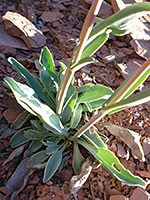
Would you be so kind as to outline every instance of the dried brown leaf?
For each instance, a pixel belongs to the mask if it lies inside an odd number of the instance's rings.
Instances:
[[[117,137],[125,143],[131,148],[133,156],[135,157],[133,158],[138,158],[139,160],[144,162],[145,160],[143,149],[140,142],[140,138],[141,138],[140,134],[137,133],[133,131],[116,125],[110,124],[104,124],[104,125],[109,131],[109,132]]]
[[[78,175],[72,177],[70,181],[70,186],[71,194],[76,194],[78,191],[83,185],[86,181],[90,174],[92,169],[92,162],[89,158],[83,163],[81,173]]]

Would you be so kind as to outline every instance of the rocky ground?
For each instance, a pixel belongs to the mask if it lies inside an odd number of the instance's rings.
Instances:
[[[49,48],[53,55],[56,66],[56,70],[60,70],[58,62],[61,61],[68,65],[78,37],[91,2],[90,0],[31,0],[21,0],[13,1],[1,0],[0,5],[0,102],[0,134],[1,138],[0,143],[0,161],[1,165],[0,172],[0,200],[8,193],[6,185],[9,179],[19,164],[21,156],[13,159],[7,160],[13,150],[9,145],[10,137],[17,131],[10,127],[12,123],[23,110],[15,101],[12,94],[8,88],[4,83],[3,79],[8,76],[12,77],[16,80],[22,82],[24,81],[7,61],[8,57],[12,56],[20,62],[33,74],[38,76],[37,62],[39,57],[41,47],[45,45]],[[21,188],[18,184],[18,195],[13,199],[18,200],[30,200],[34,199],[41,200],[57,200],[61,199],[68,200],[74,199],[85,200],[144,200],[150,199],[150,184],[145,190],[138,187],[132,187],[125,185],[107,173],[101,166],[97,169],[93,170],[87,181],[78,192],[76,197],[70,194],[69,187],[70,178],[74,175],[71,165],[71,158],[68,163],[66,162],[62,171],[56,173],[54,177],[44,185],[42,182],[42,170],[36,170],[30,177],[27,183],[24,182]],[[132,24],[132,33],[123,37],[116,37],[112,35],[105,45],[97,52],[95,56],[99,63],[84,68],[77,72],[75,82],[76,85],[82,85],[87,83],[102,84],[112,88],[114,90],[134,71],[150,56],[150,28],[149,23],[150,19],[148,15]],[[109,139],[107,144],[112,151],[117,155],[124,166],[133,173],[148,181],[150,177],[150,102],[146,104],[119,112],[116,114],[108,116],[103,119],[102,123],[111,123],[128,128],[140,134],[146,161],[141,162],[134,158],[129,148],[117,138],[111,134],[107,129],[103,129],[98,123],[97,126],[100,131],[104,131]],[[114,0],[112,5],[110,0],[103,2],[99,16],[105,18],[113,14],[114,10],[119,10]],[[139,89],[140,91],[150,87],[150,76],[143,85]],[[125,0],[125,4],[135,3],[134,0],[129,1]]]

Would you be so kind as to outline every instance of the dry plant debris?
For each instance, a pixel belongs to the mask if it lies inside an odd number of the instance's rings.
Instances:
[[[37,74],[37,69],[34,64],[34,60],[39,58],[40,48],[47,41],[46,45],[50,48],[54,56],[57,61],[62,60],[67,64],[72,54],[73,49],[79,36],[82,25],[91,1],[83,0],[69,0],[59,1],[61,0],[31,1],[27,0],[9,1],[8,0],[0,2],[0,95],[0,153],[1,165],[0,174],[1,178],[0,189],[0,199],[3,199],[8,192],[5,184],[11,175],[16,169],[20,158],[16,157],[4,166],[2,165],[9,157],[12,151],[9,145],[9,138],[14,133],[14,129],[10,129],[9,124],[16,118],[18,113],[23,112],[18,109],[13,101],[9,99],[10,105],[4,99],[5,94],[11,94],[7,87],[3,83],[3,78],[7,76],[13,77],[18,81],[23,81],[22,79],[7,61],[8,56],[12,56],[24,64],[34,75]],[[149,55],[150,50],[149,39],[150,32],[149,21],[149,15],[145,18],[141,18],[139,23],[142,24],[142,34],[131,34],[130,37],[111,37],[107,43],[96,53],[96,58],[101,62],[97,65],[91,65],[91,67],[85,68],[76,73],[75,85],[82,85],[90,82],[95,83],[101,83],[114,89],[115,90],[133,70],[141,64]],[[133,173],[141,176],[146,180],[150,180],[150,103],[126,110],[105,118],[102,123],[113,123],[131,129],[140,135],[146,159],[145,162],[140,162],[134,159],[129,148],[107,130],[108,144],[113,152],[120,157],[121,163]],[[126,186],[111,176],[100,166],[98,169],[94,169],[90,175],[87,181],[77,193],[78,200],[115,200],[128,199],[133,200],[150,199],[150,186],[145,190],[139,188]],[[37,174],[33,173],[30,177],[29,186],[25,186],[24,182],[20,183],[24,188],[14,200],[30,200],[35,199],[42,200],[59,199],[70,200],[75,198],[70,195],[68,178],[74,175],[71,166],[71,160],[65,163],[61,176],[59,173],[44,185],[42,183],[42,174],[39,169]],[[15,17],[20,13],[18,21],[21,18],[25,24],[29,24],[33,31],[37,31],[41,39],[36,39],[33,41],[29,35],[25,33],[29,28],[24,32],[20,23],[18,28],[21,30],[20,38],[24,39],[24,41],[9,34],[4,29],[4,17],[8,11],[15,12]],[[112,14],[113,5],[110,0],[104,2],[102,13],[98,13],[100,17],[106,13],[105,17]],[[150,78],[148,78],[143,87],[150,87]],[[10,20],[14,28],[18,27],[14,20]],[[136,1],[131,1],[124,0],[125,5]],[[99,130],[103,133],[103,127],[99,126]],[[17,31],[13,29],[12,33],[17,34]],[[57,71],[59,70],[58,63],[56,62]],[[34,50],[30,48],[39,48]],[[139,29],[136,25],[134,28]],[[49,17],[51,12],[51,19]]]

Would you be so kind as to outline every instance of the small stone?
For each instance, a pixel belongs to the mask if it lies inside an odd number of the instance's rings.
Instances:
[[[144,155],[148,155],[150,152],[150,137],[148,137],[143,140],[143,145]]]
[[[139,174],[141,177],[148,178],[150,179],[150,172],[138,170],[135,170],[135,172]]]
[[[10,124],[17,118],[20,113],[10,109],[8,109],[4,111],[3,114],[4,117],[8,122]]]
[[[122,144],[118,142],[117,144],[117,148],[118,148],[117,154],[119,157],[126,158],[127,157],[127,153],[125,151]]]
[[[38,176],[36,175],[31,179],[29,180],[29,184],[33,184],[34,185],[40,182],[38,181],[40,180]]]
[[[136,188],[130,198],[130,200],[149,200],[150,198],[150,194],[145,190],[140,188]]]
[[[109,200],[127,200],[129,199],[122,195],[114,195],[112,196],[111,196]]]
[[[54,12],[48,11],[46,12],[44,12],[41,16],[40,18],[45,22],[53,22],[58,20],[64,16],[60,13],[58,12]]]

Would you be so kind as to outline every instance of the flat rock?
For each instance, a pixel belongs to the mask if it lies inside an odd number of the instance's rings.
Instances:
[[[149,200],[150,199],[150,195],[146,190],[139,188],[137,188],[137,190],[136,188],[130,198],[130,200]]]
[[[5,15],[2,17],[4,21],[5,25],[5,28],[8,33],[13,36],[18,37],[24,40],[24,41],[28,47],[29,48],[39,48],[45,45],[46,41],[46,38],[41,31],[36,28],[33,23],[28,20],[28,19],[21,15],[15,12],[13,12],[7,11]]]
[[[145,178],[149,178],[150,180],[150,172],[138,170],[136,170],[134,171],[142,177]]]
[[[134,72],[140,67],[143,62],[143,60],[134,59],[130,59],[127,63],[120,63],[116,64],[116,66],[120,72],[124,79],[126,79]]]
[[[134,40],[134,39],[130,41],[131,46],[132,46],[137,54],[142,57],[146,59],[150,57],[150,50],[149,52],[150,46],[150,41],[148,40]]]
[[[43,13],[40,18],[45,22],[52,22],[56,21],[64,16],[59,12],[55,12],[47,11]]]
[[[7,120],[8,124],[10,124],[18,117],[19,113],[13,110],[9,109],[8,109],[4,111],[3,114],[4,118]]]
[[[144,154],[147,155],[150,153],[150,137],[148,137],[144,139],[143,142],[143,146]]]
[[[122,195],[114,195],[112,196],[111,196],[109,200],[127,200],[129,199]]]
[[[6,32],[3,24],[1,25],[0,26],[0,45],[3,46],[15,48],[27,50],[28,48],[25,43],[24,43],[22,39],[18,38],[12,36]]]

